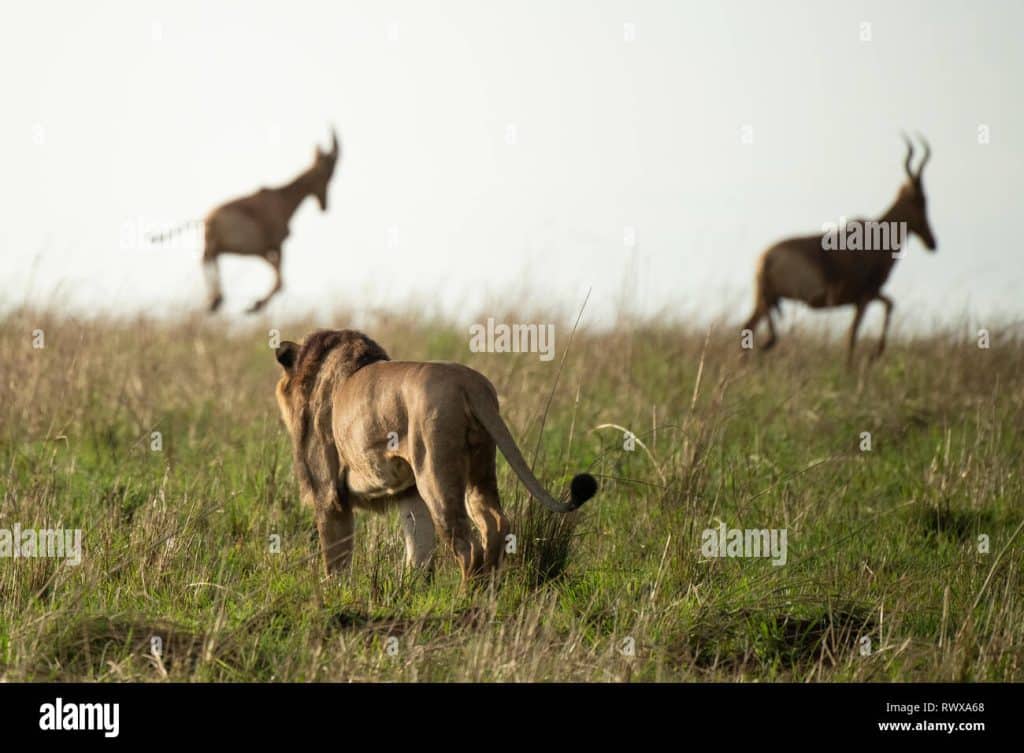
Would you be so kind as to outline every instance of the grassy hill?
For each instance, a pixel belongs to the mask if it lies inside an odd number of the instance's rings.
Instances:
[[[462,590],[453,557],[443,550],[435,577],[401,572],[402,548],[396,514],[357,514],[356,560],[350,577],[323,581],[311,511],[298,505],[290,449],[272,394],[279,371],[268,342],[270,329],[299,340],[313,325],[252,319],[231,327],[211,318],[75,320],[50,311],[18,310],[0,317],[0,527],[82,529],[84,554],[78,567],[53,558],[0,558],[0,680],[46,680],[443,681],[1024,680],[1024,342],[1009,329],[992,331],[987,350],[966,330],[895,341],[876,364],[844,369],[841,345],[814,334],[791,335],[768,355],[743,353],[734,326],[701,331],[628,320],[610,332],[577,331],[567,352],[571,322],[557,327],[557,355],[470,353],[467,329],[409,314],[373,315],[365,329],[397,359],[441,359],[465,362],[487,375],[498,388],[505,417],[540,478],[559,495],[574,473],[588,468],[602,483],[598,496],[571,516],[556,517],[538,508],[501,458],[498,479],[518,542],[496,583]],[[784,566],[759,557],[711,558],[702,553],[702,532],[722,525],[742,529],[785,529],[788,549]]]

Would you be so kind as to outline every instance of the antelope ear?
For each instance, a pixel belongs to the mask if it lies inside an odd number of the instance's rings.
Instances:
[[[284,341],[275,351],[276,358],[279,364],[283,367],[285,371],[290,373],[294,367],[298,355],[299,347],[297,344],[291,341]]]

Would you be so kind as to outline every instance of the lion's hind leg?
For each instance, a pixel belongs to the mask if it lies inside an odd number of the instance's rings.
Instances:
[[[431,457],[428,453],[423,463],[415,469],[416,485],[428,509],[436,531],[442,540],[450,546],[458,559],[464,583],[478,574],[482,566],[483,553],[466,510],[466,475],[464,467],[457,468]]]
[[[398,502],[406,550],[405,565],[409,568],[430,568],[433,562],[433,555],[435,548],[435,531],[427,505],[414,488]]]
[[[469,514],[478,530],[484,547],[482,568],[485,572],[496,570],[500,565],[506,546],[506,539],[510,530],[510,525],[501,508],[498,490],[493,445],[487,458],[487,452],[480,452],[473,458],[466,498],[466,502]]]

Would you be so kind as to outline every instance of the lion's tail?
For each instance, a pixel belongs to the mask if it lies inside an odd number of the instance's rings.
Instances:
[[[471,411],[474,416],[483,426],[499,448],[513,470],[533,497],[539,500],[545,507],[553,512],[564,513],[575,510],[596,494],[599,485],[594,477],[586,473],[576,475],[570,484],[570,502],[559,502],[552,497],[534,475],[522,455],[506,424],[498,412],[495,398],[483,390],[469,389],[467,395]]]

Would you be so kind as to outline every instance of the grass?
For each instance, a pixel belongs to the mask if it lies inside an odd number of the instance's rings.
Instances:
[[[18,309],[0,317],[0,528],[81,528],[85,549],[80,567],[54,559],[0,559],[0,680],[485,681],[1008,681],[1024,679],[1024,477],[1024,346],[1014,330],[993,331],[989,350],[953,330],[894,342],[881,361],[846,372],[840,344],[813,333],[789,335],[768,355],[741,353],[735,327],[719,326],[710,332],[628,320],[608,333],[578,331],[559,373],[570,325],[558,327],[558,356],[470,353],[465,329],[409,314],[371,316],[365,329],[396,358],[458,360],[479,369],[497,385],[506,419],[546,485],[561,494],[574,473],[588,468],[602,483],[598,496],[578,512],[557,518],[530,501],[502,459],[498,478],[518,543],[495,584],[461,590],[453,557],[445,552],[433,579],[401,570],[402,550],[396,514],[358,515],[355,562],[349,578],[322,580],[311,512],[298,506],[289,444],[272,396],[278,370],[268,344],[269,319],[232,326],[201,316],[164,321],[99,317],[80,320],[50,311]],[[701,534],[723,521],[731,528],[786,528],[789,553],[784,567],[758,558],[707,558],[701,553]],[[279,324],[283,337],[299,339],[311,323]],[[43,330],[45,347],[33,348],[33,330]],[[636,434],[631,452],[617,426]]]

